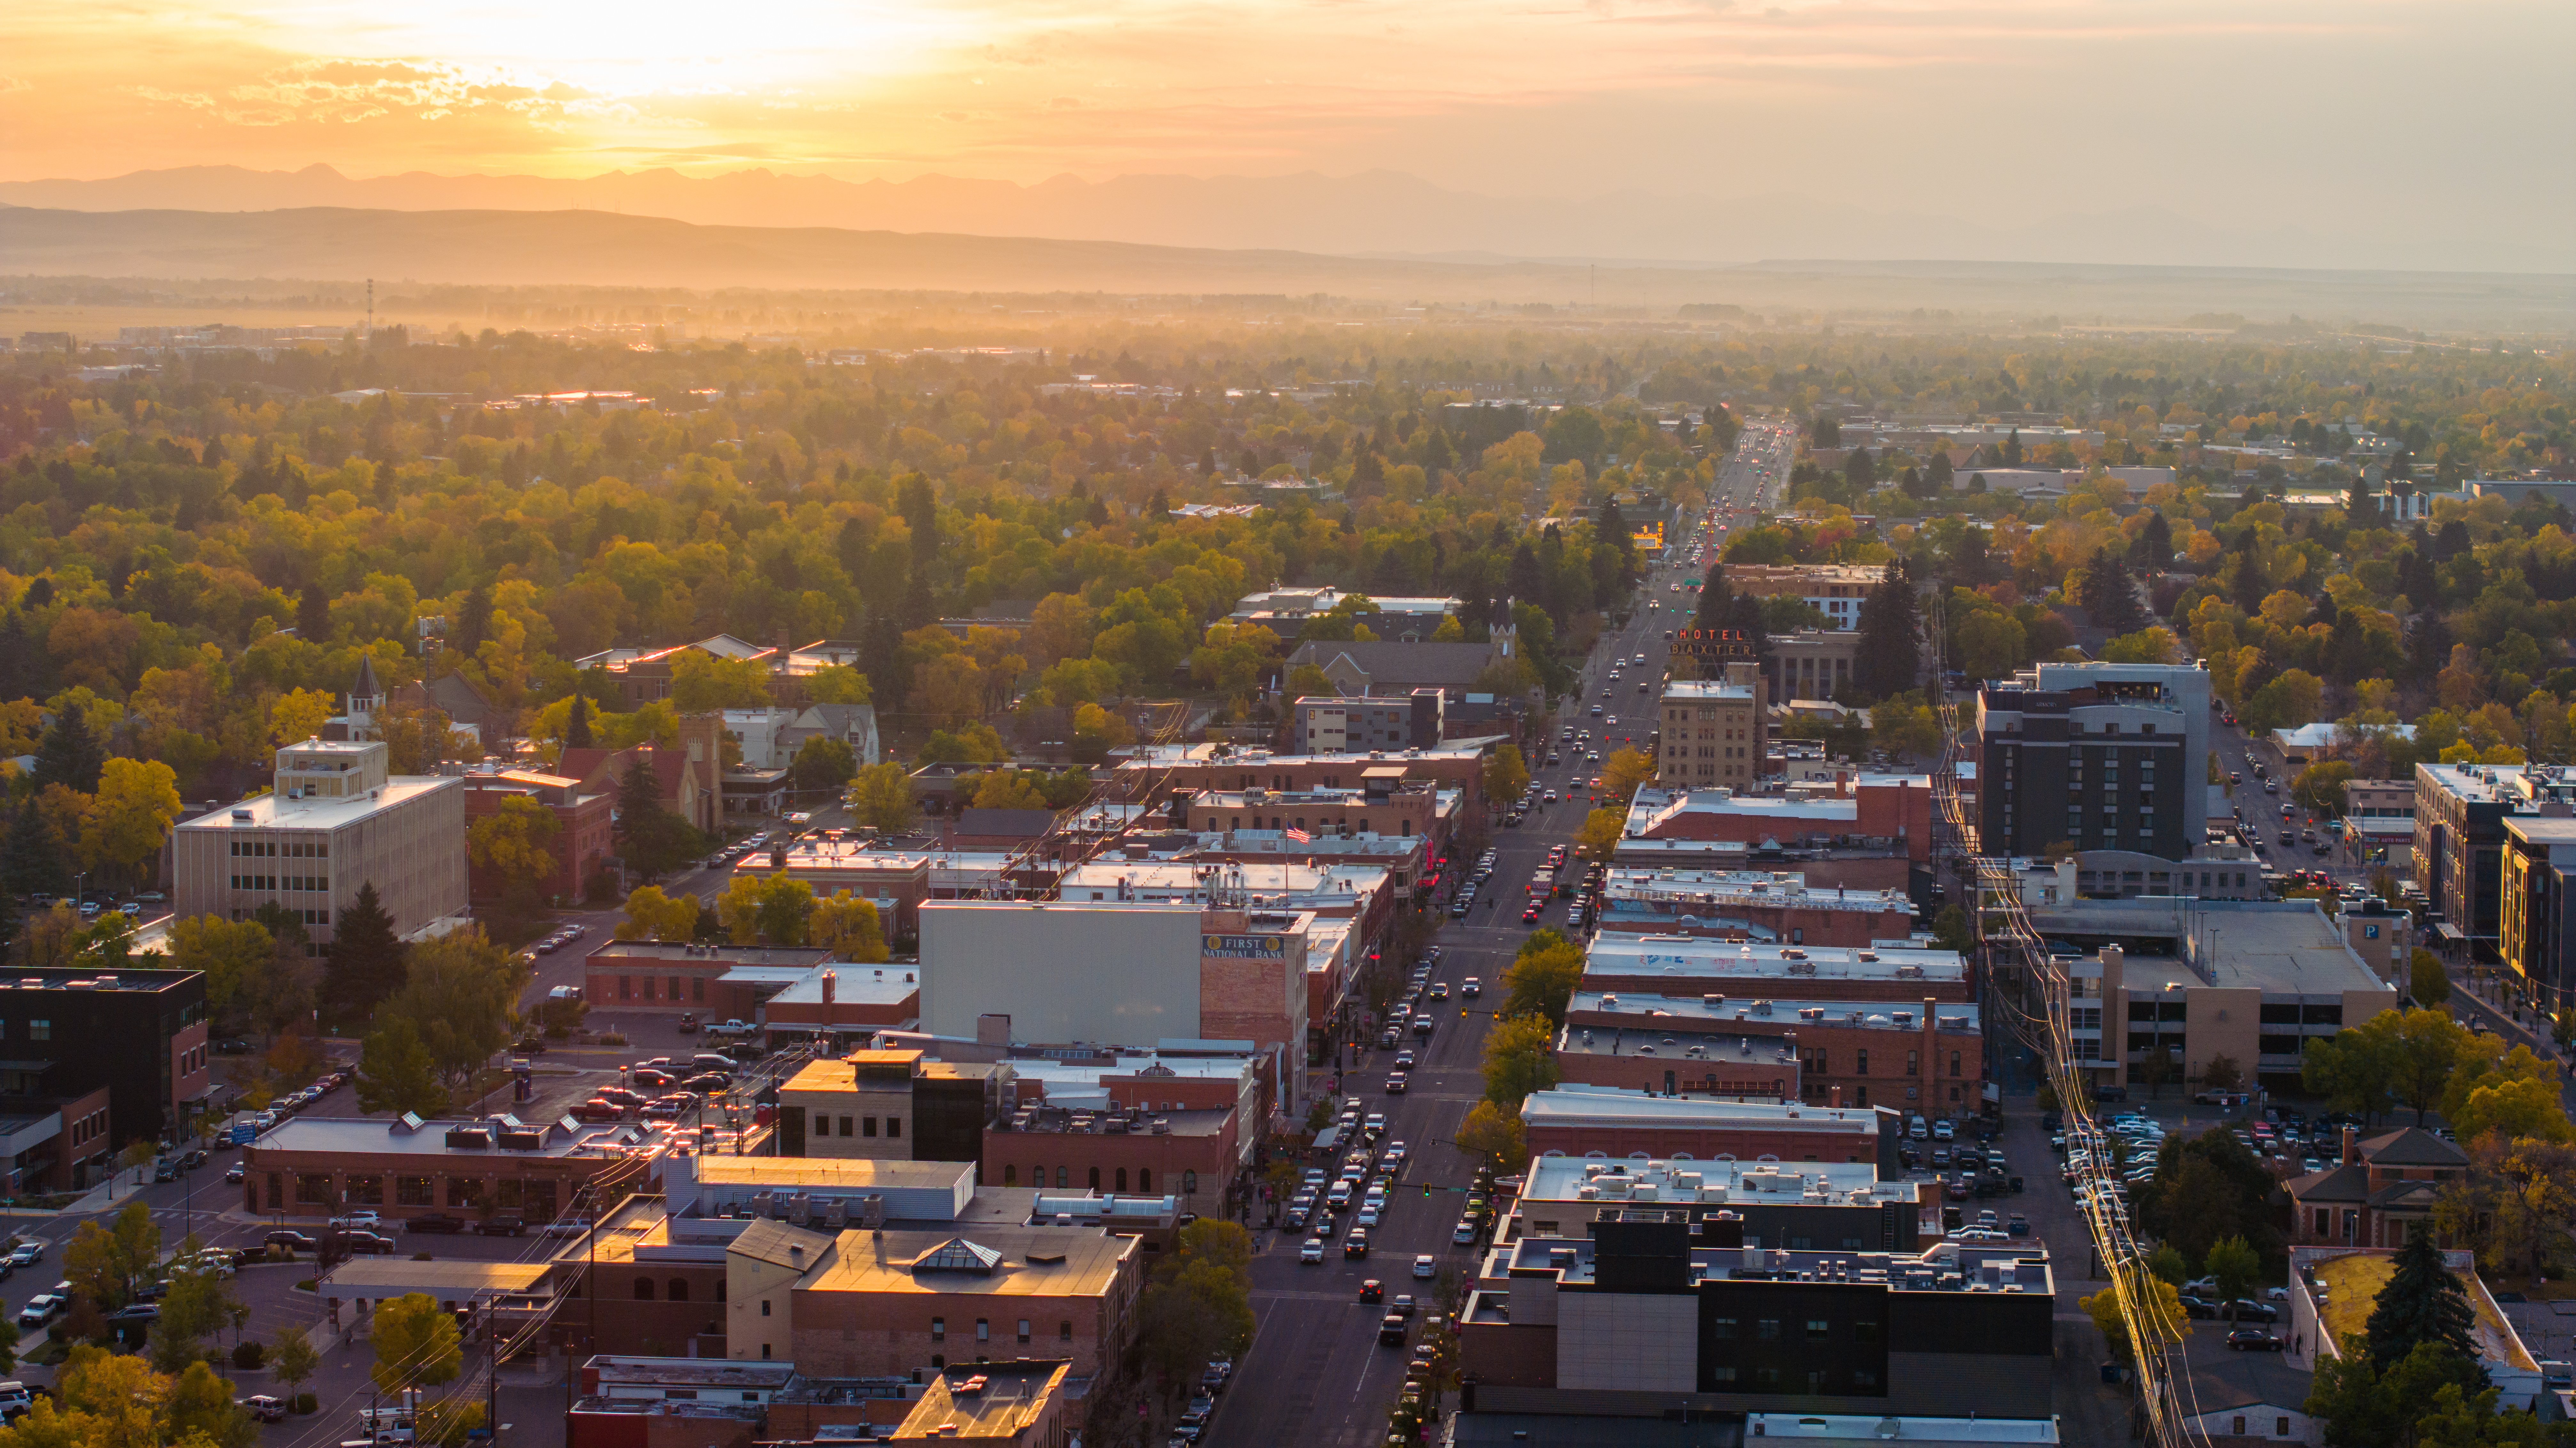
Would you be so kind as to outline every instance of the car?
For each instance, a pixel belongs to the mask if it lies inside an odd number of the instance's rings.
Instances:
[[[240,1184],[246,1179],[246,1169],[243,1163],[235,1162],[228,1167],[223,1177],[224,1182],[228,1184]]]
[[[635,1086],[659,1090],[667,1089],[677,1084],[678,1078],[670,1073],[654,1067],[638,1066],[630,1070],[629,1075]]]
[[[314,1238],[300,1231],[282,1229],[270,1231],[263,1239],[263,1245],[272,1248],[282,1248],[291,1252],[311,1252],[317,1250],[318,1244]]]
[[[2185,1293],[2178,1295],[2178,1301],[2190,1319],[2213,1319],[2219,1314],[2216,1305],[2208,1300],[2194,1294]]]
[[[687,1077],[680,1084],[685,1090],[710,1095],[721,1094],[731,1088],[732,1078],[726,1073],[705,1071]]]
[[[178,1173],[176,1163],[164,1158],[153,1165],[154,1182],[171,1182],[176,1180]]]
[[[1481,987],[1480,978],[1473,976],[1468,976],[1463,979],[1460,985],[1460,993],[1463,998],[1474,999],[1480,997]]]
[[[1384,1298],[1384,1285],[1379,1279],[1366,1279],[1360,1287],[1358,1300],[1364,1304],[1374,1304],[1382,1302]]]
[[[31,1298],[19,1312],[15,1320],[21,1329],[40,1328],[69,1309],[67,1301],[49,1293],[40,1293]]]
[[[1370,1248],[1368,1233],[1364,1230],[1354,1229],[1345,1239],[1343,1245],[1343,1253],[1346,1259],[1363,1259],[1368,1255]]]
[[[516,1237],[521,1235],[525,1228],[524,1219],[517,1213],[498,1213],[478,1223],[475,1229],[479,1235]]]
[[[414,1233],[451,1234],[461,1233],[466,1225],[463,1219],[443,1213],[430,1213],[408,1219],[405,1223],[406,1230]]]
[[[1463,1219],[1458,1222],[1453,1230],[1452,1242],[1456,1245],[1471,1245],[1477,1240],[1478,1226],[1474,1220]]]
[[[684,1034],[695,1034],[699,1028],[699,1022],[693,1013],[683,1013],[679,1018],[675,1029]]]
[[[1437,1261],[1431,1254],[1419,1254],[1412,1259],[1411,1274],[1416,1279],[1430,1280],[1437,1275]]]
[[[1318,1236],[1311,1236],[1302,1243],[1299,1252],[1299,1260],[1301,1264],[1320,1264],[1324,1259],[1326,1244],[1325,1238]]]
[[[381,1223],[381,1215],[374,1210],[359,1210],[330,1218],[327,1225],[335,1231],[358,1230],[373,1230]]]
[[[572,1107],[569,1113],[575,1120],[584,1123],[604,1123],[622,1121],[626,1114],[626,1108],[604,1099],[593,1098]]]
[[[1384,1089],[1387,1094],[1406,1094],[1409,1082],[1408,1073],[1399,1070],[1390,1073],[1386,1079]]]
[[[2240,1328],[2228,1332],[2226,1339],[2227,1348],[2237,1351],[2284,1352],[2286,1344],[2264,1328]]]
[[[161,1313],[160,1304],[151,1302],[139,1302],[129,1304],[108,1315],[107,1320],[112,1324],[148,1324],[156,1322]]]
[[[354,1255],[390,1255],[398,1249],[392,1238],[366,1231],[350,1231],[335,1234],[325,1240],[323,1249]]]
[[[2270,1304],[2247,1299],[2236,1299],[2232,1305],[2234,1319],[2240,1322],[2274,1323],[2278,1320],[2279,1310]]]
[[[287,1403],[273,1396],[264,1394],[256,1394],[240,1400],[239,1406],[256,1421],[264,1423],[276,1423],[284,1421],[287,1414]]]

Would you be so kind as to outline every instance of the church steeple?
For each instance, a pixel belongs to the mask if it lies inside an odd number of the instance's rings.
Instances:
[[[347,717],[353,737],[363,737],[362,732],[371,726],[373,715],[384,708],[385,697],[369,656],[362,654],[359,669],[348,695]]]

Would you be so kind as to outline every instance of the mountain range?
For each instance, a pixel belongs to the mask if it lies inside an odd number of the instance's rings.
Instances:
[[[930,174],[903,181],[857,181],[752,168],[702,177],[665,169],[609,172],[583,178],[423,173],[356,178],[321,163],[291,172],[194,165],[105,178],[0,182],[0,205],[80,211],[267,211],[320,207],[381,211],[597,211],[720,226],[940,233],[1478,263],[1520,260],[1698,267],[1778,257],[2322,268],[2566,271],[2564,252],[2509,236],[2448,230],[2436,238],[2405,235],[2389,227],[2209,226],[2159,206],[1931,214],[1785,195],[1737,197],[1619,192],[1583,197],[1500,197],[1450,189],[1406,173],[1379,169],[1336,178],[1311,172],[1276,177],[1124,175],[1096,182],[1065,175],[1031,185]]]

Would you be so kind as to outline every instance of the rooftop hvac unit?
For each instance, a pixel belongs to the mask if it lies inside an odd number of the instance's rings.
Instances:
[[[799,1191],[795,1193],[789,1198],[787,1206],[787,1218],[792,1225],[805,1226],[812,1220],[813,1204],[808,1193]]]
[[[1900,979],[1924,979],[1924,968],[1918,964],[1903,964],[1896,967],[1895,976]]]
[[[776,1194],[769,1190],[761,1190],[754,1193],[751,1199],[751,1207],[756,1216],[769,1217],[777,1214]]]
[[[828,1230],[837,1231],[843,1228],[847,1221],[849,1205],[845,1198],[835,1197],[828,1200],[825,1206],[823,1225]]]

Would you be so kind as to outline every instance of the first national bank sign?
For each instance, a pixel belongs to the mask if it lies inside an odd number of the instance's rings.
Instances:
[[[1252,960],[1283,960],[1286,953],[1285,937],[1274,935],[1238,935],[1208,934],[1203,936],[1202,952],[1205,957]]]

